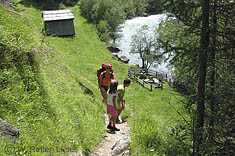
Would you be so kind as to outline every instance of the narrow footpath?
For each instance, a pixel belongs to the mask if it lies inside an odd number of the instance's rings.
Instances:
[[[122,119],[120,124],[116,124],[116,127],[120,129],[120,131],[111,131],[107,129],[106,135],[104,140],[96,147],[92,148],[90,153],[89,156],[129,156],[130,154],[130,145],[131,141],[130,132],[130,128],[127,122],[123,122]],[[76,153],[71,153],[70,156],[83,156],[83,155],[80,150],[80,152]],[[105,114],[106,123],[106,127],[109,121],[107,114]]]
[[[125,122],[121,121],[121,123],[115,125],[121,130],[119,131],[111,131],[107,129],[106,137],[105,138],[98,146],[91,150],[89,156],[126,156],[130,155],[130,148],[129,150],[131,140],[130,135],[130,128],[127,122]],[[107,126],[109,118],[105,113],[106,122],[106,126]]]

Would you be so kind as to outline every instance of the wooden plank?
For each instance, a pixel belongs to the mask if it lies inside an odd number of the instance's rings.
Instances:
[[[141,69],[128,69],[128,72],[139,73],[143,70]]]
[[[63,10],[52,10],[46,11],[42,11],[44,15],[45,14],[46,15],[51,14],[55,14],[64,13],[62,14],[66,13],[70,13],[73,11],[70,9],[65,9]]]

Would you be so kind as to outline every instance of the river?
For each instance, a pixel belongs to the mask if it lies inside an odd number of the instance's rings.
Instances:
[[[141,68],[142,62],[139,55],[140,54],[134,54],[130,53],[131,47],[130,45],[132,40],[132,36],[144,25],[148,25],[150,31],[153,31],[148,34],[149,35],[153,35],[154,33],[154,31],[158,26],[161,21],[161,20],[165,20],[167,16],[164,14],[161,14],[157,15],[153,15],[146,17],[138,17],[128,20],[126,20],[124,24],[120,25],[120,29],[118,33],[117,31],[117,36],[121,36],[116,39],[116,47],[120,49],[121,51],[117,54],[126,56],[129,60],[129,64],[132,65],[136,65],[138,64]],[[169,74],[169,71],[167,67],[167,63],[163,63],[159,65],[152,65],[151,69],[155,71],[162,72],[168,74]]]

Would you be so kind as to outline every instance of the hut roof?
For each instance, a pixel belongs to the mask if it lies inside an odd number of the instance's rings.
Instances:
[[[60,10],[46,11],[42,11],[42,16],[44,21],[48,21],[61,20],[74,19],[73,11],[68,9],[66,10]]]

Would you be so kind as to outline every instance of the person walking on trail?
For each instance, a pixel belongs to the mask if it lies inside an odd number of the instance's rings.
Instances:
[[[112,72],[111,71],[111,67],[110,65],[106,65],[105,70],[105,71],[100,74],[99,81],[99,86],[101,94],[103,98],[103,102],[106,103],[107,99],[107,93],[111,80],[114,79],[114,76]]]
[[[108,129],[116,131],[120,131],[120,129],[116,128],[115,123],[116,123],[117,113],[117,109],[116,107],[117,103],[118,91],[117,93],[118,81],[116,80],[111,80],[110,86],[108,91],[107,94],[107,104],[106,102],[107,108],[107,114],[110,114],[111,116],[109,120],[109,123],[107,127]]]
[[[124,78],[123,84],[118,85],[117,92],[118,90],[118,94],[117,107],[117,114],[118,112],[117,119],[117,123],[120,123],[119,117],[122,111],[123,111],[125,107],[124,98],[123,100],[125,92],[125,88],[129,86],[131,82],[127,77],[125,80]]]

